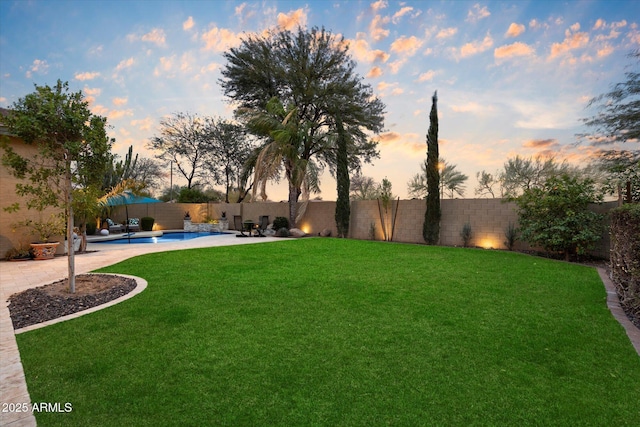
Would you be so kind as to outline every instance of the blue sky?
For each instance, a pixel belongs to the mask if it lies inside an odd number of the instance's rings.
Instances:
[[[385,130],[379,137],[380,158],[363,168],[363,173],[379,181],[388,176],[395,194],[407,198],[407,184],[426,157],[426,136],[432,92],[438,91],[440,154],[469,177],[465,196],[474,197],[476,171],[496,172],[510,156],[554,155],[557,159],[582,164],[595,156],[597,147],[576,144],[575,134],[585,131],[580,120],[594,113],[586,108],[587,101],[622,80],[631,60],[625,55],[640,47],[640,1],[305,1],[16,1],[0,0],[0,106],[6,107],[32,91],[35,85],[54,85],[57,79],[69,82],[73,90],[84,90],[93,112],[107,117],[111,135],[116,138],[115,152],[123,155],[130,144],[140,155],[153,156],[146,148],[148,139],[158,132],[159,120],[176,111],[233,118],[218,82],[224,62],[221,52],[238,45],[243,34],[270,29],[321,26],[347,39],[359,73],[386,105]],[[335,182],[326,171],[322,180],[322,199],[335,200]],[[271,200],[286,199],[286,185],[282,183],[268,190]]]

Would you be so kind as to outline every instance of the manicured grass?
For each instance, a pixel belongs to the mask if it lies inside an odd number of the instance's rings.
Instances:
[[[17,336],[30,393],[34,402],[72,402],[72,413],[36,414],[40,425],[142,426],[265,425],[639,425],[640,359],[605,305],[605,291],[594,269],[512,253],[332,239],[305,239],[265,244],[160,253],[138,257],[102,270],[143,276],[150,283],[143,293],[121,304],[77,319]]]

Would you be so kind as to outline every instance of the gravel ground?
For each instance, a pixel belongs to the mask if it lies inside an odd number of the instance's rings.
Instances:
[[[106,303],[127,294],[133,290],[137,284],[135,280],[131,278],[102,274],[87,274],[76,276],[76,292],[72,295],[68,289],[68,278],[57,282],[36,288],[31,289],[12,295],[9,299],[9,309],[14,329],[18,329],[78,312]]]

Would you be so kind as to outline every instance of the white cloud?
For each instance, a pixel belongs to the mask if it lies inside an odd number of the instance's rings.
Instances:
[[[124,97],[117,97],[112,99],[112,101],[114,105],[119,106],[126,105],[128,102],[128,98]]]
[[[27,78],[31,78],[34,72],[35,73],[42,74],[46,74],[48,73],[49,65],[47,61],[45,60],[35,59],[32,64],[30,68],[27,70],[26,75]]]

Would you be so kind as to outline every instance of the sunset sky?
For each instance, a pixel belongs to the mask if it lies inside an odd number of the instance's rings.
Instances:
[[[640,1],[325,1],[32,1],[0,0],[0,107],[7,107],[40,85],[54,85],[59,78],[87,95],[92,112],[107,117],[115,141],[114,152],[123,155],[131,144],[135,152],[148,157],[155,155],[146,148],[149,138],[158,133],[160,118],[175,112],[188,112],[232,119],[233,112],[225,101],[219,83],[224,51],[238,45],[243,35],[272,28],[323,27],[347,39],[358,72],[386,105],[385,130],[379,137],[380,158],[363,168],[363,174],[380,182],[385,176],[392,182],[395,195],[407,197],[407,184],[426,157],[426,138],[432,94],[438,90],[440,154],[469,177],[465,197],[475,197],[476,171],[496,172],[509,157],[543,154],[584,165],[599,148],[576,143],[576,134],[585,131],[580,120],[595,113],[585,108],[589,99],[608,90],[612,84],[623,81],[632,61],[626,55],[640,47]],[[336,200],[335,182],[326,171],[322,177],[322,199]],[[287,199],[285,181],[269,190],[271,200]],[[625,145],[629,149],[638,149],[638,142]]]

